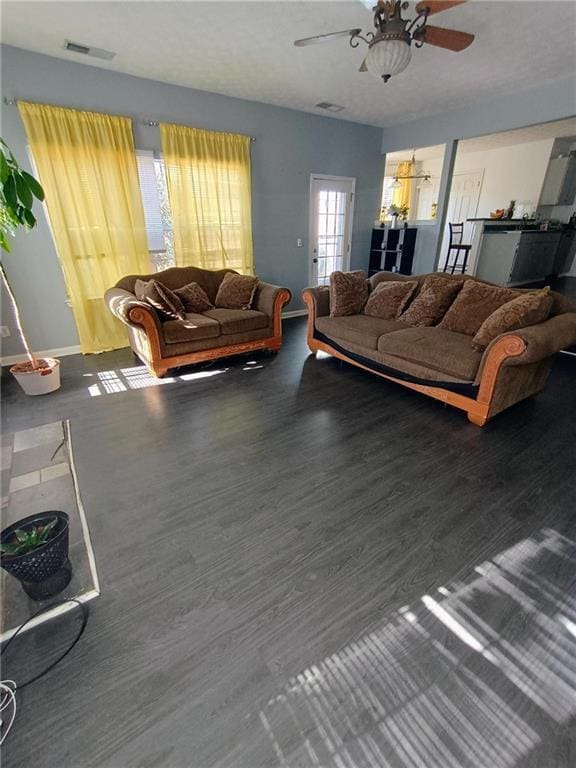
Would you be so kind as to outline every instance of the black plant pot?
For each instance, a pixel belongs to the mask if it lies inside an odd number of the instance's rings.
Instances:
[[[16,529],[28,530],[34,526],[44,525],[55,517],[58,519],[54,534],[45,544],[30,552],[19,555],[10,555],[3,552],[0,556],[0,566],[19,580],[25,593],[34,600],[40,601],[59,593],[69,584],[72,574],[71,565],[68,558],[69,540],[69,516],[63,511],[46,511],[22,519],[4,529],[0,535],[0,541],[4,543],[12,539]]]

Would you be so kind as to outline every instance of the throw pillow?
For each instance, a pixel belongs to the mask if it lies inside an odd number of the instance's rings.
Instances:
[[[255,276],[246,276],[230,272],[226,273],[218,289],[215,301],[215,306],[219,308],[236,309],[250,309],[258,283],[258,278]]]
[[[462,289],[463,281],[446,278],[439,276],[430,276],[425,279],[421,292],[412,302],[406,311],[401,314],[399,319],[411,326],[434,326],[443,318],[458,293]]]
[[[517,296],[518,292],[507,288],[490,285],[472,280],[467,280],[462,290],[440,323],[440,327],[444,329],[473,336],[479,329],[484,321],[497,309]]]
[[[550,294],[550,288],[546,287],[538,291],[523,293],[495,310],[483,323],[471,342],[474,349],[481,351],[495,338],[501,334],[540,323],[548,318],[553,304],[553,298]]]
[[[407,305],[418,284],[418,281],[381,281],[370,294],[367,302],[364,308],[364,314],[384,319],[392,320],[397,318],[403,312]]]
[[[214,306],[210,301],[204,289],[196,282],[192,282],[184,286],[173,291],[181,300],[184,306],[186,312],[195,313],[201,313],[214,308]]]
[[[180,298],[171,290],[154,279],[147,281],[137,279],[135,285],[134,291],[136,296],[139,300],[146,301],[163,315],[171,319],[185,319],[185,315],[184,306]]]
[[[334,317],[339,316],[353,315],[361,312],[368,298],[369,290],[368,282],[363,271],[346,272],[337,271],[330,274],[330,315]]]

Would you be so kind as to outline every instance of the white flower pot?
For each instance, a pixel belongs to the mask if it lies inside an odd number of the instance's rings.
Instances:
[[[60,388],[60,361],[53,358],[45,358],[44,360],[49,366],[24,372],[13,370],[19,366],[13,366],[10,370],[24,391],[28,395],[38,395],[50,393]]]

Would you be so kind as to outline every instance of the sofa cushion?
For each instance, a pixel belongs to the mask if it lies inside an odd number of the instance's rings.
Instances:
[[[422,289],[407,309],[400,316],[400,320],[411,326],[419,327],[436,325],[444,316],[458,293],[462,289],[463,281],[456,281],[439,276],[430,276],[425,279]]]
[[[254,276],[244,275],[230,272],[225,274],[219,286],[215,301],[215,306],[221,308],[241,310],[247,310],[251,307],[258,282],[258,278]]]
[[[197,282],[192,282],[173,291],[181,300],[184,306],[185,311],[189,313],[201,313],[213,308],[213,305],[205,291]]]
[[[152,306],[164,317],[175,319],[184,319],[185,315],[184,305],[179,297],[171,290],[156,280],[145,281],[138,279],[135,281],[134,292],[138,300],[144,301],[148,303]]]
[[[268,327],[269,321],[269,317],[264,313],[254,310],[243,310],[235,309],[215,308],[203,313],[203,317],[212,319],[218,322],[221,328],[221,333],[225,335],[232,334],[239,334]]]
[[[169,320],[163,323],[162,326],[165,342],[169,344],[220,337],[221,329],[219,324],[216,320],[197,313],[186,313],[183,320]]]
[[[472,346],[478,350],[482,350],[495,338],[501,334],[543,322],[549,316],[553,303],[549,286],[532,293],[523,293],[495,310],[481,325],[472,342]]]
[[[369,284],[363,271],[359,270],[357,271],[347,272],[335,271],[330,276],[330,315],[333,317],[354,315],[361,312],[368,298],[369,290]]]
[[[507,288],[474,281],[468,279],[439,325],[446,330],[472,335],[476,334],[483,322],[497,309],[517,296],[518,292]]]
[[[463,380],[473,381],[480,364],[482,353],[473,349],[469,335],[460,334],[437,327],[419,327],[400,330],[381,336],[378,343],[378,351],[407,360]]]
[[[364,308],[364,314],[379,318],[392,320],[397,318],[404,310],[418,285],[418,281],[389,281],[379,283],[372,291]]]
[[[332,338],[344,339],[368,350],[377,350],[379,336],[408,327],[398,321],[381,319],[361,314],[342,317],[329,317],[325,316],[316,318],[316,328],[327,337]]]

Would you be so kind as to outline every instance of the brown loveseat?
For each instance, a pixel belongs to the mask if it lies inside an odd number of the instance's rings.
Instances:
[[[553,303],[550,317],[542,323],[500,335],[492,340],[483,353],[472,348],[472,337],[437,327],[412,327],[398,320],[386,320],[362,314],[337,317],[330,317],[330,293],[328,287],[305,288],[303,297],[308,309],[308,346],[312,352],[323,351],[364,369],[466,411],[470,421],[481,427],[493,416],[514,404],[541,391],[546,383],[553,354],[576,343],[576,306],[562,295],[552,292]],[[417,296],[427,275],[405,277],[397,273],[381,272],[370,278],[371,290],[381,281],[418,280]],[[458,280],[478,280],[472,276],[441,273],[443,277]]]
[[[202,313],[187,313],[185,321],[165,319],[147,302],[138,300],[134,293],[135,281],[154,279],[173,290],[194,282],[200,284],[213,304],[223,276],[232,270],[210,271],[192,267],[175,267],[151,275],[132,275],[123,278],[104,295],[111,312],[127,325],[130,344],[134,352],[156,376],[163,377],[170,368],[266,348],[272,351],[279,351],[282,341],[281,311],[283,306],[291,300],[289,289],[260,282],[257,287],[250,310],[215,308]]]

